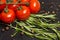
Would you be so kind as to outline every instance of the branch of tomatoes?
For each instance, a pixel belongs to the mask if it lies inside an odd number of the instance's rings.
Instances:
[[[2,21],[6,23],[12,23],[15,20],[16,16],[18,20],[27,20],[30,16],[31,13],[34,13],[35,14],[38,13],[38,12],[41,8],[40,4],[38,0],[30,0],[29,2],[28,0],[21,0],[21,2],[20,2],[21,4],[19,4],[17,3],[19,0],[17,1],[15,0],[12,1],[11,0],[9,1],[9,0],[1,0],[0,2],[3,2],[3,4],[0,4],[0,8],[1,10],[0,11],[1,11],[1,16],[2,18],[1,19]],[[9,12],[6,13],[5,10],[6,8],[5,8],[7,6],[7,9]],[[29,5],[27,7],[25,3],[29,3]],[[15,16],[13,17],[13,15]],[[4,4],[4,5],[3,5]],[[24,4],[24,5],[23,4]],[[13,13],[14,13],[14,14]],[[3,20],[4,19],[4,20]]]

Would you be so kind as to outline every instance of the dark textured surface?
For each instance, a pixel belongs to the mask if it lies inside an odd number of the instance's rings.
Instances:
[[[53,12],[57,13],[58,18],[60,21],[60,0],[39,0],[41,3],[42,8],[41,12],[43,12],[50,13],[48,12],[53,13],[55,13]],[[14,33],[14,30],[12,29],[7,30],[9,31],[1,32],[2,27],[3,28],[5,27],[3,26],[4,27],[0,26],[0,40],[36,40],[38,39],[28,37],[24,35],[19,34],[21,33],[17,34],[13,39],[10,35]],[[0,23],[0,25],[1,25],[1,24]],[[59,29],[60,29],[60,28],[59,27]]]

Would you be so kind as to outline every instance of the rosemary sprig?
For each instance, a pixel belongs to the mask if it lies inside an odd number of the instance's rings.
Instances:
[[[60,32],[58,32],[56,28],[60,26],[60,22],[57,21],[57,22],[54,22],[54,23],[49,23],[50,21],[52,21],[52,20],[56,20],[56,14],[53,15],[53,14],[50,14],[51,15],[37,14],[35,15],[35,14],[31,14],[30,18],[28,20],[25,21],[21,21],[20,22],[16,20],[15,22],[16,23],[16,25],[20,25],[18,27],[16,26],[16,27],[13,27],[12,25],[8,25],[10,26],[16,30],[17,30],[16,33],[14,35],[16,35],[17,32],[23,32],[25,34],[29,36],[38,38],[39,40],[56,40],[57,39],[60,40]],[[20,28],[19,27],[23,27],[24,29]],[[53,31],[53,33],[50,30],[52,30]],[[44,19],[42,20],[42,19]],[[48,21],[48,20],[50,20]],[[51,29],[49,30],[49,29]],[[47,18],[48,18],[48,19]],[[44,21],[43,21],[44,20]],[[49,29],[48,28],[49,28]]]
[[[35,17],[44,18],[48,18],[55,19],[56,17],[55,18],[56,14],[52,15],[53,14],[48,15],[44,14],[39,15],[41,14],[31,14],[31,17]]]

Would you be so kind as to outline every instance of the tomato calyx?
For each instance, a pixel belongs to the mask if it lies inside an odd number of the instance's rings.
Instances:
[[[21,10],[22,8],[22,6],[18,7],[18,10]]]
[[[6,9],[5,7],[4,11],[6,13],[10,12],[8,11],[8,7],[6,5]]]
[[[12,0],[6,0],[6,3],[12,3],[14,1]]]
[[[25,5],[28,6],[31,4],[28,2],[26,2]]]
[[[17,3],[20,3],[21,1],[22,0],[18,0]]]

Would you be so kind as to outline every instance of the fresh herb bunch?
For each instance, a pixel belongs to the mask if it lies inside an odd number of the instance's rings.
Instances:
[[[16,35],[17,33],[21,32],[31,37],[35,37],[39,39],[40,40],[60,40],[60,31],[59,31],[56,29],[60,26],[60,22],[58,20],[57,22],[56,15],[57,14],[31,14],[30,18],[29,19],[25,21],[21,21],[15,20],[16,26],[17,27],[13,27],[13,25],[11,24],[7,26],[10,26],[15,29],[16,32],[12,35],[12,37]]]

